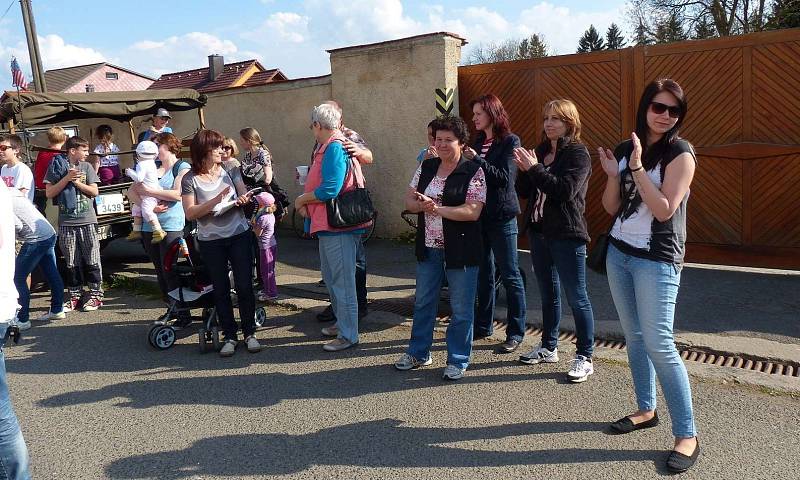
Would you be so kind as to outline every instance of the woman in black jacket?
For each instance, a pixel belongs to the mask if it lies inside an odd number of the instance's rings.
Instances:
[[[515,149],[516,164],[522,172],[515,183],[520,196],[529,199],[525,214],[525,222],[529,236],[532,261],[541,295],[543,322],[542,344],[519,358],[525,364],[554,363],[558,361],[557,346],[561,312],[560,287],[562,283],[574,316],[577,339],[577,353],[566,376],[573,382],[583,382],[594,372],[592,363],[594,318],[586,287],[586,245],[589,240],[585,216],[585,200],[591,169],[591,160],[586,146],[580,143],[580,121],[576,107],[570,100],[551,100],[544,108],[544,129],[541,143],[535,150]]]
[[[495,303],[495,264],[499,270],[508,300],[506,339],[498,348],[498,353],[511,353],[517,349],[524,337],[526,322],[526,301],[524,284],[519,270],[517,248],[518,229],[516,216],[521,212],[514,187],[517,171],[514,154],[514,149],[520,146],[520,139],[510,131],[509,118],[498,97],[492,94],[486,94],[470,102],[473,115],[473,123],[478,133],[473,147],[476,152],[473,160],[480,165],[485,174],[487,186],[486,204],[481,217],[481,228],[484,250],[478,277],[478,305],[475,315],[474,337],[484,337],[492,335]]]

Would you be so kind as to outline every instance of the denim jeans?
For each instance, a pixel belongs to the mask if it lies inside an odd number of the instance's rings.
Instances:
[[[28,453],[25,441],[12,406],[6,379],[6,371],[3,351],[0,347],[0,479],[19,480],[28,480],[30,476],[28,470]],[[0,323],[0,341],[4,340],[8,324],[6,319],[4,323]]]
[[[15,260],[14,282],[19,296],[19,303],[21,307],[17,317],[20,322],[25,322],[29,321],[30,291],[27,284],[27,278],[36,267],[40,267],[51,290],[50,307],[50,312],[57,313],[63,311],[63,305],[64,285],[57,267],[55,253],[56,237],[55,235],[48,239],[36,242],[25,242]]]
[[[538,233],[530,232],[531,246],[531,258],[541,297],[543,322],[542,345],[550,351],[557,347],[561,314],[561,287],[562,283],[574,317],[577,340],[576,354],[588,357],[592,357],[594,337],[594,323],[593,312],[586,285],[586,243],[580,240],[566,239],[549,239]]]
[[[367,306],[367,293],[366,282],[367,274],[366,267],[367,269],[366,251],[363,242],[363,238],[360,234],[356,253],[355,274],[356,288],[358,307],[359,311],[366,312]]]
[[[361,237],[359,233],[339,233],[330,235],[323,234],[318,236],[320,261],[322,277],[329,292],[332,307],[337,321],[338,337],[354,344],[358,342],[358,309],[356,287],[356,259]]]
[[[472,347],[474,312],[474,306],[477,284],[478,266],[447,269],[445,263],[444,249],[426,248],[426,259],[417,263],[415,300],[411,338],[407,353],[420,360],[429,358],[441,289],[445,275],[449,283],[451,314],[450,323],[446,330],[447,364],[463,369],[468,368]]]
[[[656,375],[661,385],[672,422],[672,433],[677,438],[690,438],[696,436],[691,395],[691,388],[685,366],[675,346],[673,332],[675,306],[680,280],[680,272],[677,265],[649,260],[621,253],[614,245],[609,245],[607,260],[607,275],[612,296],[625,335],[628,356],[638,407],[642,410],[656,410]]]
[[[253,255],[251,231],[248,230],[233,237],[207,241],[198,241],[200,250],[207,273],[212,282],[216,309],[224,335],[225,339],[237,340],[237,326],[234,317],[228,272],[232,270],[236,290],[242,327],[242,332],[245,338],[255,333],[255,297],[253,289]]]
[[[482,226],[484,254],[479,270],[477,291],[478,305],[475,316],[475,332],[485,336],[492,335],[495,304],[495,264],[499,270],[507,299],[507,321],[506,340],[515,340],[520,342],[524,339],[526,324],[526,300],[524,284],[519,269],[517,247],[518,228],[516,217],[506,221],[484,220]]]

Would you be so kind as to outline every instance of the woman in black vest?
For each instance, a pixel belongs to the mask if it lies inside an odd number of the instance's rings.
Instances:
[[[442,283],[446,274],[449,285],[451,313],[450,323],[447,329],[447,364],[442,377],[447,380],[457,380],[463,377],[471,356],[474,310],[478,270],[482,254],[479,218],[486,199],[486,184],[484,174],[478,163],[467,160],[462,153],[468,139],[467,125],[460,117],[438,118],[433,125],[435,144],[439,157],[426,159],[416,171],[405,196],[405,209],[418,214],[418,226],[416,238],[417,282],[412,333],[408,349],[394,365],[399,370],[408,370],[432,364],[430,351]]]
[[[473,121],[478,134],[472,148],[477,152],[473,160],[479,163],[486,177],[487,185],[487,199],[481,217],[484,253],[479,272],[478,285],[478,305],[475,316],[474,338],[492,336],[495,304],[495,268],[499,269],[507,299],[507,325],[505,342],[499,346],[498,353],[510,353],[516,350],[524,338],[526,322],[526,301],[524,284],[519,270],[517,247],[518,229],[516,216],[521,212],[515,188],[517,169],[515,162],[514,149],[520,146],[520,139],[510,131],[509,118],[498,97],[492,94],[486,94],[472,101]]]
[[[605,210],[616,217],[611,231],[606,264],[610,289],[624,332],[637,402],[638,411],[611,424],[611,433],[624,433],[655,426],[660,422],[656,412],[656,376],[661,385],[670,415],[675,442],[666,464],[668,470],[678,473],[688,470],[696,461],[700,448],[697,441],[689,379],[683,362],[675,346],[673,332],[674,314],[685,248],[687,200],[696,165],[696,159],[692,146],[677,135],[687,113],[687,103],[682,89],[674,80],[663,79],[652,82],[644,91],[637,112],[636,132],[612,151],[600,149],[599,154],[607,180],[602,200]]]
[[[520,148],[516,149],[517,164],[521,171],[517,181],[517,189],[521,197],[529,199],[525,217],[533,266],[541,296],[543,328],[541,345],[519,357],[522,363],[531,364],[559,362],[557,348],[561,310],[560,290],[563,285],[575,322],[577,350],[566,376],[571,382],[583,382],[594,372],[592,363],[594,318],[586,287],[586,245],[589,240],[584,212],[588,181],[591,174],[591,160],[586,146],[580,143],[581,126],[577,109],[571,101],[561,99],[548,102],[543,110],[544,118],[542,141],[534,152]]]

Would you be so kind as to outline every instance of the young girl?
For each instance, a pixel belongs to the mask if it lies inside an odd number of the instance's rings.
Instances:
[[[113,133],[112,128],[108,125],[104,124],[97,127],[97,134],[99,141],[93,151],[95,155],[90,157],[90,163],[94,166],[102,185],[116,183],[121,177],[121,173],[119,163],[119,158],[116,154],[119,152],[119,148],[113,143]]]
[[[126,169],[126,174],[135,182],[143,184],[149,188],[159,190],[161,189],[159,182],[155,160],[158,155],[158,146],[152,141],[143,141],[136,147],[136,153],[138,160],[135,171],[131,169]],[[166,237],[166,233],[162,228],[154,210],[158,203],[158,198],[151,196],[141,195],[138,202],[132,206],[131,211],[134,218],[133,230],[127,238],[131,240],[137,240],[141,238],[142,222],[142,216],[152,227],[152,243],[159,243]],[[130,201],[134,203],[134,197]]]
[[[254,231],[258,239],[260,255],[260,262],[263,290],[258,296],[259,301],[272,300],[276,299],[278,295],[275,274],[275,258],[277,246],[277,242],[275,236],[275,217],[274,213],[276,209],[274,196],[268,193],[264,192],[259,194],[255,197],[258,202],[259,209],[254,217],[253,224]]]
[[[249,187],[269,185],[272,181],[273,174],[272,165],[272,158],[270,152],[264,144],[257,130],[251,127],[240,130],[240,134],[244,151],[240,161],[241,165],[241,170],[245,178],[245,183]]]

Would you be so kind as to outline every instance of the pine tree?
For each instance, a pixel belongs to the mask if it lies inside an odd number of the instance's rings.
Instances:
[[[549,48],[542,35],[534,33],[528,38],[523,39],[519,42],[518,53],[518,59],[526,59],[547,57]]]
[[[624,48],[626,44],[626,42],[618,26],[613,22],[609,27],[606,33],[606,49],[611,50],[618,50]]]
[[[709,21],[708,17],[704,16],[698,22],[695,26],[695,29],[693,39],[706,39],[716,37],[717,33],[715,28],[713,24]]]
[[[768,22],[768,27],[772,29],[793,28],[800,27],[800,0],[775,0],[772,4],[772,10]]]
[[[682,41],[688,39],[688,37],[684,31],[682,21],[675,12],[657,26],[655,35],[656,43],[668,43]]]
[[[641,19],[640,19],[638,24],[634,30],[634,36],[633,41],[634,45],[639,46],[645,46],[654,43],[650,35],[646,26]]]
[[[589,29],[582,36],[579,41],[579,47],[576,53],[585,53],[603,50],[605,46],[603,39],[599,34],[594,26],[590,25]]]

